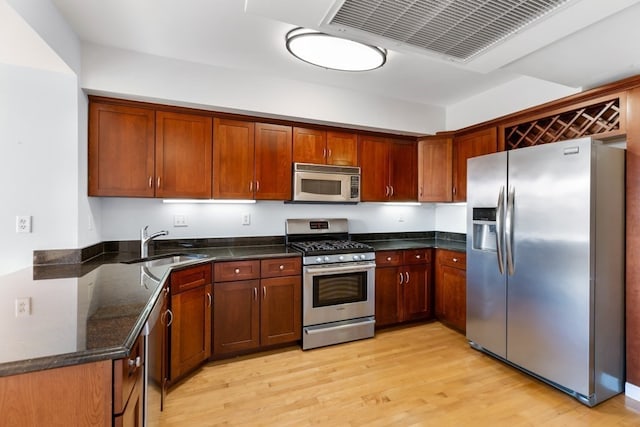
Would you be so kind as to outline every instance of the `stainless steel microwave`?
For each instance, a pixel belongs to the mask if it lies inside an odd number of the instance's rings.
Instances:
[[[293,170],[293,201],[300,201],[323,202],[334,202],[351,203],[360,201],[360,168],[349,166],[338,166],[302,163],[294,163]]]

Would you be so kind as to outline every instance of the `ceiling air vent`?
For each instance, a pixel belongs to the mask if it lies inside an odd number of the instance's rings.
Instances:
[[[452,58],[463,62],[469,59],[572,0],[477,0],[345,0],[329,23],[340,27],[354,29]]]

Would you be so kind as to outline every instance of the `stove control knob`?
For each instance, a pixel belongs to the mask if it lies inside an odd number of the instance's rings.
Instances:
[[[341,261],[344,261],[345,256],[344,258],[344,256],[340,256],[337,258]]]
[[[329,262],[330,260],[331,259],[327,256],[325,256],[324,259],[325,262]]]
[[[322,257],[318,257],[314,260],[318,263],[321,263],[323,261]]]

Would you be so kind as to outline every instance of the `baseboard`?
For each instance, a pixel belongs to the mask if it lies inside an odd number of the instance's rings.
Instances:
[[[625,385],[625,395],[630,398],[635,400],[640,401],[640,386],[637,386],[633,384],[627,382]]]

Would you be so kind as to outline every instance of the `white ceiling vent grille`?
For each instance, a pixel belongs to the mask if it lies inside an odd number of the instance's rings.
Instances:
[[[463,61],[467,60],[519,30],[553,11],[570,0],[345,0],[329,23],[333,25],[354,29]]]

